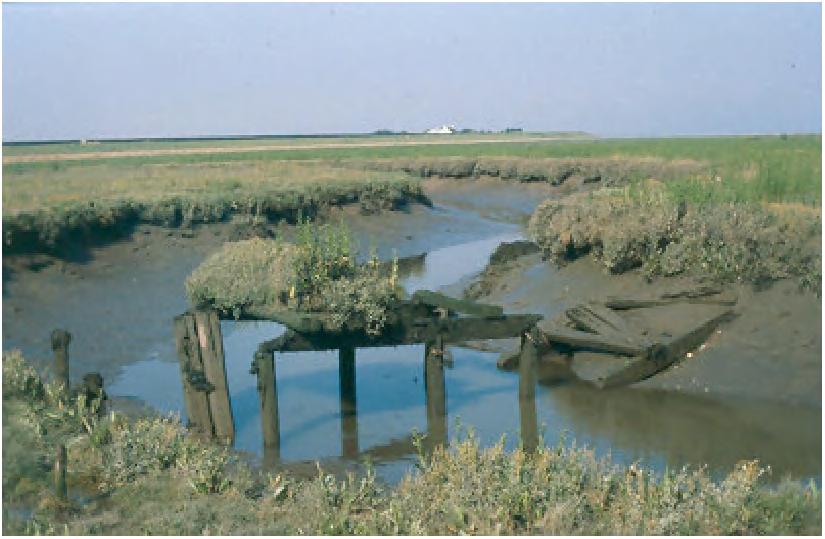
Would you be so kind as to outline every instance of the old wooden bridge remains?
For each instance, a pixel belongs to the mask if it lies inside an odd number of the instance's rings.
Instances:
[[[586,382],[604,389],[634,383],[665,369],[705,341],[718,324],[731,317],[737,299],[713,287],[679,290],[647,298],[615,298],[574,306],[550,321],[534,314],[504,314],[501,307],[452,298],[436,292],[418,291],[391,311],[382,333],[370,336],[362,327],[348,325],[335,330],[324,315],[255,308],[244,309],[238,317],[211,309],[192,310],[175,317],[175,335],[190,429],[202,436],[231,443],[235,434],[225,366],[220,320],[266,320],[280,323],[288,328],[281,336],[261,343],[254,354],[251,370],[257,377],[265,455],[277,460],[281,450],[275,353],[338,350],[342,455],[349,458],[359,455],[356,392],[355,357],[357,348],[425,344],[424,369],[428,446],[446,443],[447,421],[444,367],[447,345],[479,340],[521,337],[520,348],[503,366],[518,369],[521,444],[529,451],[539,443],[535,400],[536,368],[540,356],[549,351],[562,352],[563,361],[576,364],[577,351],[589,351],[617,358],[600,363],[607,366]],[[703,303],[717,307],[673,334],[639,326],[618,313],[639,309],[653,309],[682,302]]]

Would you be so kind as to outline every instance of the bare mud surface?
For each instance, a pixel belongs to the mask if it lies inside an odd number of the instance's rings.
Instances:
[[[734,309],[737,317],[719,327],[703,348],[670,369],[635,385],[640,389],[657,389],[709,396],[771,401],[821,408],[821,352],[822,332],[820,300],[812,294],[800,292],[795,282],[781,281],[766,290],[756,291],[750,286],[729,286],[740,298]],[[590,300],[603,300],[608,296],[643,296],[660,291],[696,285],[690,278],[658,279],[650,284],[637,272],[611,276],[589,258],[583,258],[559,268],[535,254],[517,259],[498,269],[485,282],[480,300],[501,305],[511,312],[537,312],[551,319],[568,308]],[[650,318],[639,322],[676,330],[691,318],[700,318],[712,309],[707,305],[685,303],[673,308],[639,309],[629,317]]]
[[[183,284],[189,273],[224,242],[238,238],[237,227],[231,223],[197,225],[192,229],[171,229],[141,224],[129,238],[101,247],[92,248],[79,262],[44,255],[3,256],[3,349],[19,348],[38,368],[48,367],[53,359],[48,335],[54,328],[65,328],[72,334],[72,383],[79,381],[85,372],[98,371],[108,381],[115,379],[122,366],[145,360],[175,362],[171,319],[188,308]],[[492,237],[515,230],[513,225],[485,219],[472,212],[437,204],[432,209],[415,204],[406,212],[388,212],[377,215],[361,215],[355,208],[336,211],[327,217],[331,221],[345,220],[365,256],[372,245],[382,259],[417,255],[438,248]],[[291,238],[295,227],[271,225],[266,230],[276,237]]]

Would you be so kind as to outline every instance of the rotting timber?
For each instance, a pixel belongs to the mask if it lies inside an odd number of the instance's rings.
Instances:
[[[342,457],[355,458],[359,455],[355,366],[356,348],[425,344],[424,371],[427,418],[427,447],[447,443],[446,383],[443,376],[448,344],[459,344],[475,340],[521,337],[520,352],[512,357],[510,368],[519,363],[519,405],[523,445],[530,449],[538,444],[535,403],[536,368],[543,362],[543,356],[561,351],[572,361],[574,374],[578,354],[602,354],[610,368],[583,380],[603,389],[632,384],[664,370],[703,343],[720,323],[731,317],[736,299],[716,289],[704,288],[665,294],[649,298],[610,298],[569,308],[552,321],[535,314],[504,314],[502,307],[453,298],[437,292],[419,290],[408,299],[397,301],[380,333],[374,336],[355,320],[333,329],[329,315],[256,307],[243,308],[239,313],[220,313],[213,309],[198,309],[175,318],[176,337],[190,428],[203,435],[231,443],[234,433],[219,320],[266,320],[280,323],[288,328],[281,336],[261,343],[254,355],[251,372],[258,378],[265,460],[273,462],[280,458],[280,433],[275,353],[339,350],[339,379]],[[716,310],[700,320],[685,324],[676,334],[652,331],[629,320],[625,312],[658,308],[682,302],[702,302]]]

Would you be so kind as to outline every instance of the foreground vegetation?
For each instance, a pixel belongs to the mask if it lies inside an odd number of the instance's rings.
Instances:
[[[191,438],[175,419],[128,419],[115,413],[101,418],[82,400],[62,400],[55,386],[43,383],[16,351],[3,355],[3,533],[12,534],[428,534],[818,534],[821,529],[821,495],[815,487],[786,482],[771,490],[761,484],[766,471],[753,462],[742,462],[722,481],[712,481],[702,469],[671,471],[659,476],[637,466],[619,467],[595,458],[590,450],[564,447],[543,448],[531,454],[520,450],[505,453],[502,443],[483,450],[471,436],[452,448],[420,455],[419,469],[393,487],[382,485],[373,474],[337,478],[320,470],[316,478],[302,479],[285,474],[257,473],[228,451]],[[68,448],[69,500],[54,495],[50,473],[56,443],[65,443]]]

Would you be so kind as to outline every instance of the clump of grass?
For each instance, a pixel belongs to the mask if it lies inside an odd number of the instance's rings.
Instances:
[[[204,306],[209,305],[223,312],[234,312],[238,315],[243,308],[252,305],[285,304],[285,296],[293,280],[294,260],[298,253],[294,245],[280,240],[257,238],[224,243],[221,249],[211,255],[189,275],[185,283],[186,291],[191,303],[196,306]]]
[[[379,264],[374,255],[364,264],[356,263],[356,251],[346,225],[319,225],[306,220],[299,225],[296,244],[276,240],[256,239],[227,243],[212,255],[187,278],[186,289],[191,302],[196,306],[211,306],[223,312],[232,312],[237,318],[247,307],[262,307],[328,315],[326,329],[361,328],[371,335],[380,333],[386,322],[389,310],[399,297],[397,267]]]
[[[647,276],[689,274],[725,282],[745,282],[759,284],[790,277],[799,278],[804,286],[820,294],[821,256],[818,239],[820,219],[817,211],[793,217],[779,215],[774,209],[758,204],[740,202],[694,204],[674,197],[667,187],[655,181],[620,190],[604,190],[544,201],[530,219],[529,232],[544,252],[558,263],[587,254],[594,256],[613,274],[641,267]]]
[[[4,506],[3,533],[202,535],[364,534],[407,535],[506,534],[657,534],[819,534],[821,527],[821,495],[816,488],[788,481],[771,490],[761,483],[767,471],[754,462],[741,462],[723,481],[714,481],[701,469],[669,470],[660,476],[639,466],[617,466],[587,450],[561,444],[528,453],[521,450],[506,453],[503,441],[485,450],[472,435],[454,443],[452,449],[436,448],[431,454],[419,454],[419,467],[396,486],[382,485],[368,469],[366,475],[338,478],[320,470],[314,479],[299,479],[286,474],[257,475],[225,450],[190,437],[175,419],[150,418],[130,420],[114,414],[90,432],[59,412],[59,404],[46,396],[29,398],[17,393],[4,397],[3,500]],[[105,497],[70,501],[68,509],[52,503],[48,481],[49,449],[55,441],[54,430],[69,447],[70,486],[76,489],[82,477],[88,489],[105,492]],[[4,361],[4,378],[25,379],[32,374],[23,361]],[[61,423],[47,432],[20,418],[30,414],[57,417]],[[22,476],[18,457],[25,455],[36,463]],[[17,488],[8,488],[8,470],[17,471]],[[28,508],[31,514],[15,513],[7,511],[11,506]]]

